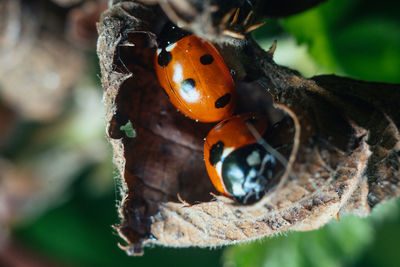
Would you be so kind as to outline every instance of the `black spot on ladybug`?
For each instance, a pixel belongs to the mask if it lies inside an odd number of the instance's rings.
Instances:
[[[201,64],[206,65],[207,65],[211,64],[214,60],[213,56],[209,54],[206,54],[202,56],[201,55],[200,60]]]
[[[172,54],[164,49],[163,48],[160,54],[159,54],[157,62],[161,67],[165,67],[171,62],[172,58]]]
[[[231,94],[229,93],[226,94],[216,100],[215,105],[216,108],[223,108],[230,102],[231,98]]]
[[[210,152],[209,160],[211,165],[214,166],[221,160],[221,158],[224,148],[224,144],[222,141],[218,141],[218,142],[214,144],[211,148],[209,154]]]
[[[188,92],[194,89],[196,84],[194,80],[195,79],[189,78],[184,80],[180,83],[180,85],[182,90],[185,90],[183,91]]]

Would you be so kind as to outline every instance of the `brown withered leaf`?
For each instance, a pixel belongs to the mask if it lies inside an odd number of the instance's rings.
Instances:
[[[256,239],[288,229],[305,231],[315,229],[344,213],[353,213],[364,216],[380,201],[399,196],[399,133],[400,111],[395,108],[400,99],[399,86],[380,83],[370,83],[332,76],[320,76],[305,80],[294,71],[276,65],[272,59],[273,49],[265,53],[251,38],[241,42],[238,46],[224,47],[220,52],[236,50],[233,56],[241,60],[227,60],[236,64],[228,66],[243,73],[235,77],[245,77],[256,81],[238,83],[238,112],[251,111],[266,113],[270,116],[273,125],[268,143],[275,147],[280,145],[284,148],[279,151],[284,158],[282,171],[276,174],[279,182],[261,201],[249,206],[238,205],[232,199],[216,195],[212,198],[209,193],[214,191],[207,177],[202,159],[202,140],[212,125],[197,123],[186,118],[174,109],[158,84],[152,67],[157,33],[163,16],[158,7],[132,2],[117,1],[103,16],[98,26],[99,35],[97,52],[100,60],[105,103],[107,107],[107,134],[114,151],[114,160],[120,172],[122,201],[120,206],[121,224],[115,227],[127,244],[123,248],[131,255],[143,254],[143,246],[148,243],[178,247],[191,246],[217,246]],[[276,109],[273,110],[268,91],[272,94]]]

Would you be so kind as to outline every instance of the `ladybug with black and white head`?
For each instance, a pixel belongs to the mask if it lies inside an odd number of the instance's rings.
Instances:
[[[258,138],[266,134],[268,126],[267,118],[263,115],[253,114],[243,114],[232,117],[217,124],[209,133],[206,138],[204,145],[204,156],[207,171],[214,186],[220,193],[233,198],[240,203],[245,204],[251,204],[261,199],[264,195],[272,186],[274,177],[276,164],[275,157],[260,143]],[[257,132],[256,136],[254,131]]]
[[[155,57],[154,65],[159,82],[168,95],[171,103],[185,115],[195,120],[202,122],[217,122],[222,120],[231,116],[234,111],[236,99],[236,88],[230,73],[223,59],[216,48],[209,42],[199,38],[169,23],[164,28],[158,38],[159,45]]]

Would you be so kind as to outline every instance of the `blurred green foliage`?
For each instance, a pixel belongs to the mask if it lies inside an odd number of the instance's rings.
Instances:
[[[145,250],[145,256],[136,258],[128,257],[116,246],[120,240],[110,226],[119,222],[115,205],[118,198],[116,188],[109,186],[105,190],[94,193],[99,180],[112,179],[113,175],[110,165],[111,157],[106,164],[93,164],[82,170],[75,183],[69,186],[66,194],[67,200],[54,206],[38,217],[15,226],[13,235],[26,246],[45,256],[66,264],[76,266],[220,266],[316,266],[400,266],[397,243],[400,238],[400,200],[378,206],[371,217],[362,219],[352,216],[344,217],[341,222],[332,222],[317,231],[305,232],[288,232],[284,234],[248,244],[213,250],[189,248],[185,249],[176,249],[157,247]],[[280,20],[268,20],[265,27],[255,32],[254,37],[267,48],[273,39],[278,39],[277,62],[282,61],[304,73],[320,73],[309,69],[310,64],[326,73],[334,73],[360,79],[391,82],[400,82],[400,23],[399,19],[400,2],[383,0],[378,3],[371,0],[331,0],[313,9],[292,17]],[[292,34],[299,45],[306,45],[306,49],[300,50],[291,43],[288,33]]]
[[[396,240],[400,235],[399,223],[400,219],[400,201],[397,200],[377,207],[369,218],[360,218],[352,215],[343,217],[340,222],[334,221],[315,231],[307,232],[288,232],[279,236],[248,244],[227,248],[224,253],[224,260],[228,265],[240,267],[265,266],[271,267],[280,266],[294,267],[309,266],[322,266],[326,267],[345,266],[399,266],[400,260],[398,256],[396,245],[389,240]],[[389,231],[388,224],[392,226]]]
[[[400,21],[398,13],[400,9],[400,2],[384,0],[378,2],[370,0],[330,0],[316,8],[289,18],[283,21],[284,28],[290,33],[294,35],[300,44],[304,43],[308,45],[310,53],[315,59],[319,63],[330,72],[364,80],[388,82],[400,82]]]

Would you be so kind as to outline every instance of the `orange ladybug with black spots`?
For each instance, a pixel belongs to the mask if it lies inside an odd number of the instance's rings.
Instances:
[[[155,58],[155,70],[160,84],[168,95],[171,103],[186,116],[192,119],[202,122],[217,122],[222,120],[231,116],[234,111],[236,99],[236,88],[230,73],[223,59],[216,48],[209,42],[201,39],[184,31],[173,25],[169,24],[162,30],[158,40],[159,44]]]
[[[225,120],[216,125],[209,133],[206,138],[204,145],[204,156],[206,168],[210,178],[214,186],[220,193],[233,198],[238,202],[244,204],[251,204],[261,199],[271,186],[276,164],[274,156],[268,152],[264,146],[259,143],[253,131],[257,131],[260,138],[267,133],[268,123],[266,116],[257,114],[241,114]]]

